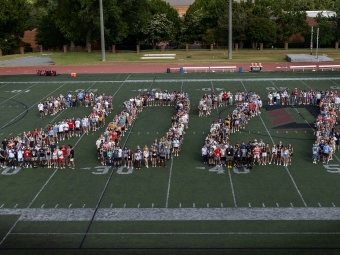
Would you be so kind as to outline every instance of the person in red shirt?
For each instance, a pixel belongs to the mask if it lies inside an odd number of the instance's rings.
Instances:
[[[68,121],[69,131],[69,136],[72,137],[74,136],[74,120],[73,119],[69,119]]]
[[[225,90],[222,96],[222,100],[225,107],[226,106],[228,101],[229,101],[229,97],[227,92]]]
[[[219,147],[216,147],[215,151],[214,149],[215,161],[216,165],[220,165],[221,163],[221,159],[220,161],[221,157],[221,151]]]
[[[27,168],[30,166],[31,166],[31,152],[29,148],[27,146],[24,150],[24,155],[23,153],[24,161],[24,167]]]
[[[88,107],[89,103],[89,94],[88,96],[87,92],[85,92],[84,97],[84,101],[85,107]]]
[[[64,144],[61,149],[63,156],[64,161],[63,166],[68,165],[69,163],[68,149],[67,148]]]

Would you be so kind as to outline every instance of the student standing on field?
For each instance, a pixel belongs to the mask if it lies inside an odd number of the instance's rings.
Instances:
[[[75,169],[74,154],[74,150],[72,145],[68,145],[69,149],[69,155],[70,167],[71,169]]]

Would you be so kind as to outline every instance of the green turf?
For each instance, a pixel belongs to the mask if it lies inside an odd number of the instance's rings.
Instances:
[[[94,143],[101,131],[92,132],[87,136],[73,138],[64,142],[76,146],[76,169],[22,169],[16,174],[9,175],[0,174],[0,206],[7,209],[18,208],[94,208],[98,204],[100,208],[166,208],[183,208],[258,207],[340,207],[338,192],[340,165],[337,152],[330,166],[311,163],[311,147],[314,137],[310,127],[318,111],[317,107],[289,106],[284,108],[293,121],[274,125],[270,113],[275,107],[267,106],[267,92],[282,87],[305,89],[340,89],[340,81],[331,79],[338,76],[337,72],[316,72],[312,73],[241,73],[207,74],[203,73],[191,74],[81,75],[75,79],[63,75],[56,77],[16,76],[2,76],[0,87],[0,137],[15,135],[36,128],[44,128],[48,123],[71,117],[82,116],[90,112],[90,108],[81,107],[65,110],[56,116],[47,116],[41,119],[37,110],[37,103],[50,95],[54,96],[71,91],[97,89],[97,93],[114,94],[114,110],[106,122],[120,112],[123,101],[151,89],[189,92],[191,101],[190,124],[186,133],[180,156],[167,161],[167,168],[143,168],[128,174],[117,174],[117,169],[107,168],[106,174],[98,161]],[[91,226],[83,248],[243,248],[340,248],[337,241],[338,235],[325,234],[285,235],[246,234],[238,235],[125,235],[93,235],[101,232],[130,233],[186,231],[212,233],[224,230],[231,232],[287,232],[302,231],[315,233],[337,231],[338,221],[270,221],[224,222],[212,221],[186,222],[94,222]],[[251,119],[244,130],[231,135],[231,143],[261,139],[270,144],[281,141],[285,144],[291,143],[294,148],[293,164],[287,168],[274,165],[256,166],[246,175],[227,168],[224,175],[208,172],[210,168],[202,163],[200,151],[211,124],[219,115],[223,117],[231,113],[233,107],[220,107],[207,117],[198,117],[197,102],[206,93],[217,92],[221,90],[242,91],[255,91],[259,93],[264,103],[262,114]],[[0,248],[38,248],[78,248],[84,235],[70,235],[76,232],[84,233],[91,222],[20,222],[12,230],[16,233],[53,233],[60,232],[68,235],[9,235]],[[172,107],[146,107],[120,143],[133,149],[137,146],[150,145],[155,138],[160,138],[171,125],[171,116],[176,110]],[[6,234],[16,221],[17,216],[0,216],[6,224],[2,235]],[[317,78],[327,77],[324,81],[299,79],[312,77]],[[289,81],[283,78],[296,78]]]

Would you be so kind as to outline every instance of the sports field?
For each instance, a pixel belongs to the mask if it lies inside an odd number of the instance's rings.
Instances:
[[[251,249],[256,255],[275,248],[278,254],[297,251],[312,255],[318,249],[329,249],[326,254],[339,252],[340,246],[340,156],[338,150],[329,164],[312,164],[313,123],[319,111],[316,106],[270,106],[266,100],[268,91],[283,87],[303,89],[340,90],[340,77],[338,72],[283,73],[232,73],[83,75],[79,75],[75,79],[65,75],[54,77],[20,76],[0,76],[0,137],[10,137],[35,128],[44,128],[48,123],[71,117],[83,116],[90,113],[90,108],[80,107],[68,109],[52,116],[40,119],[37,104],[50,95],[54,96],[82,90],[113,95],[113,111],[108,118],[112,118],[122,110],[122,103],[133,96],[152,90],[184,91],[189,93],[191,104],[189,128],[186,133],[180,155],[169,160],[166,168],[144,168],[131,171],[100,165],[95,146],[95,142],[102,129],[84,136],[71,138],[67,143],[75,147],[76,169],[5,169],[0,171],[0,252],[18,254],[75,253],[80,250],[88,255],[100,251],[126,253],[178,253],[178,249],[185,249],[183,253],[206,253],[208,248],[221,253],[237,251],[247,254]],[[262,114],[251,119],[245,129],[231,135],[230,139],[232,143],[262,139],[271,144],[281,141],[285,144],[291,143],[294,148],[293,164],[286,167],[273,165],[255,166],[249,171],[224,168],[223,174],[218,174],[213,168],[203,164],[200,152],[211,123],[219,117],[232,113],[233,107],[220,107],[207,117],[198,117],[198,101],[206,93],[217,93],[222,90],[239,91],[256,91],[264,101]],[[155,138],[160,138],[171,125],[171,117],[176,110],[172,107],[145,107],[121,141],[122,145],[132,148],[151,144]]]

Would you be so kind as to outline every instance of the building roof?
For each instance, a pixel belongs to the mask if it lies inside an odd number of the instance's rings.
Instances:
[[[323,17],[331,17],[336,16],[336,12],[332,11],[324,10],[322,11],[306,11],[307,15],[307,17],[314,18],[316,18],[319,13],[321,13]]]
[[[194,3],[196,1],[194,0],[164,0],[172,6],[188,6]]]

